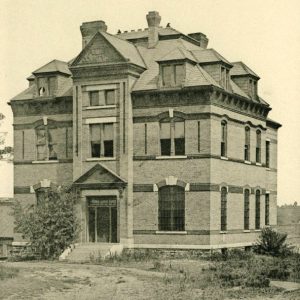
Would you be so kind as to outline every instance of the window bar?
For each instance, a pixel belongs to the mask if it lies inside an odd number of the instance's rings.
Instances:
[[[198,121],[198,151],[199,153],[201,149],[200,148],[200,121]]]
[[[145,133],[144,139],[145,137],[145,146],[144,144],[145,150],[145,154],[147,154],[147,124],[144,125],[145,131],[144,135]]]

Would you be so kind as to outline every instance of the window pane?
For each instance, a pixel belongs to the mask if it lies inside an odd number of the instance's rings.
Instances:
[[[46,160],[47,158],[47,156],[46,145],[37,145],[37,160]]]
[[[170,137],[170,123],[160,123],[160,135],[161,139],[169,139]]]
[[[107,141],[104,141],[104,156],[107,157],[113,157],[113,140],[108,140],[110,141],[105,140]]]
[[[37,144],[40,145],[46,144],[46,134],[44,129],[38,129],[37,131],[36,129],[37,140]]]
[[[104,106],[105,104],[105,91],[99,91],[99,104],[97,105],[101,106]]]
[[[163,85],[166,86],[171,86],[172,84],[172,68],[173,70],[172,66],[164,66],[162,67],[163,79],[162,77],[163,81]]]
[[[185,139],[183,138],[175,138],[175,155],[185,155]]]
[[[115,103],[115,91],[113,90],[108,90],[110,91],[106,91],[106,105],[114,105]]]
[[[113,124],[104,124],[104,140],[113,140],[113,135],[114,137],[113,130],[114,132],[113,125]]]
[[[176,85],[178,85],[182,83],[184,79],[184,66],[182,65],[175,65],[175,81]]]
[[[91,153],[92,157],[100,157],[100,151],[101,147],[100,140],[100,133],[101,129],[100,124],[92,124],[94,125],[90,125],[90,133],[91,149]]]
[[[175,122],[175,138],[184,138],[185,134],[184,129],[184,122]]]
[[[98,106],[99,104],[99,98],[98,91],[93,91],[89,93],[90,101],[90,105],[93,106]]]
[[[161,146],[161,155],[166,155],[170,156],[171,154],[171,139],[162,139],[160,140]]]

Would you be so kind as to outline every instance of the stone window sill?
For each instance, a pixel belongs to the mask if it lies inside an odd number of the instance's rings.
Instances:
[[[228,160],[228,157],[221,156],[220,159],[224,160]]]
[[[156,159],[186,159],[187,157],[188,156],[182,155],[176,155],[178,156],[174,155],[176,156],[156,156]]]
[[[156,234],[160,234],[165,235],[163,234],[168,235],[185,235],[188,233],[185,231],[156,231]]]
[[[258,166],[262,166],[262,164],[257,162],[255,164]]]
[[[248,230],[243,230],[244,233],[250,233],[252,231]]]
[[[261,232],[261,229],[256,229],[253,231],[257,232]]]
[[[225,231],[220,231],[220,234],[227,234],[229,232]]]
[[[32,161],[32,164],[46,164],[59,163],[59,161],[57,160],[46,160],[44,161]]]
[[[245,160],[244,163],[247,164],[251,165],[251,161],[249,161]]]
[[[267,167],[266,168],[267,171],[271,171],[271,168]]]
[[[116,108],[116,105],[104,105],[102,106],[89,106],[85,108],[85,110],[89,110],[100,109],[105,109]]]
[[[113,161],[117,159],[114,157],[101,157],[99,158],[87,158],[86,161]]]

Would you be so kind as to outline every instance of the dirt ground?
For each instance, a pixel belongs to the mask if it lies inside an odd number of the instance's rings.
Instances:
[[[137,263],[133,266],[123,266],[117,265],[109,266],[105,265],[71,264],[55,262],[10,262],[1,263],[7,266],[14,267],[20,270],[18,274],[15,278],[0,281],[0,299],[53,299],[58,300],[62,299],[67,300],[76,299],[80,300],[91,299],[167,299],[229,299],[220,291],[213,287],[207,287],[199,285],[199,288],[190,288],[184,277],[185,272],[181,270],[189,270],[189,272],[200,272],[202,268],[207,266],[208,263],[204,261],[173,260],[171,261],[165,261],[164,264],[170,264],[171,269],[176,270],[176,274],[164,271],[160,266],[153,265],[153,262]],[[266,294],[247,298],[240,298],[237,290],[230,299],[258,299],[262,300],[271,299],[300,299],[300,293],[285,294],[281,291],[271,298]]]

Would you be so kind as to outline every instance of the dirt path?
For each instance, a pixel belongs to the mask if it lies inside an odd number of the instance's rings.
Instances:
[[[70,264],[54,262],[31,262],[3,263],[5,265],[20,269],[18,276],[14,278],[0,281],[0,299],[11,299],[15,300],[24,299],[86,300],[95,299],[133,300],[142,299],[204,299],[219,300],[226,299],[222,293],[212,286],[212,287],[197,288],[190,288],[185,277],[185,269],[189,272],[200,272],[203,267],[207,266],[207,262],[182,260],[178,261],[164,261],[164,264],[175,271],[153,270],[153,262],[138,263],[133,266],[122,267],[118,266],[88,265],[82,264]],[[298,299],[299,293],[295,297],[281,294],[272,298],[273,299]],[[265,300],[272,299],[265,295],[262,297],[254,297],[251,299],[260,300]]]

